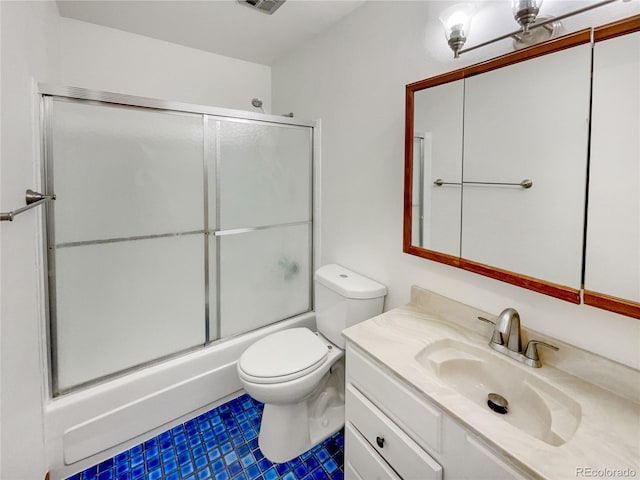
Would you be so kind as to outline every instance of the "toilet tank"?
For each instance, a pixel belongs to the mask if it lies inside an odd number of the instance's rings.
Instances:
[[[382,313],[383,301],[387,291],[386,287],[379,283],[336,264],[330,264],[321,267],[316,271],[314,279],[316,320],[318,331],[334,344],[341,348],[345,349],[345,341],[341,334],[344,329]]]

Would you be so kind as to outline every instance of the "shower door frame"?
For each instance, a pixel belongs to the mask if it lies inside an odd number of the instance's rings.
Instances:
[[[244,332],[214,339],[210,339],[209,284],[209,241],[210,235],[219,236],[258,230],[265,227],[239,229],[235,231],[214,231],[215,225],[209,225],[208,199],[210,192],[208,164],[207,125],[210,119],[237,121],[259,125],[268,125],[310,128],[311,139],[310,198],[310,220],[306,223],[310,224],[309,253],[309,288],[310,312],[316,308],[313,287],[313,276],[320,259],[320,143],[321,120],[310,121],[291,117],[171,101],[68,86],[39,83],[41,155],[40,173],[45,195],[54,191],[52,164],[52,103],[54,98],[85,102],[98,105],[115,105],[178,113],[202,115],[203,129],[203,153],[204,215],[203,229],[204,237],[205,299],[204,309],[205,335],[203,343],[109,374],[60,390],[57,377],[57,343],[53,340],[56,333],[55,276],[49,276],[49,265],[55,265],[55,248],[49,248],[55,243],[53,205],[47,205],[42,218],[43,257],[44,329],[46,333],[47,397],[51,399],[60,397],[131,373],[237,337],[249,332]],[[306,312],[302,312],[293,316],[281,319],[267,325],[273,325]],[[219,170],[216,164],[215,181],[219,183]],[[218,336],[220,331],[220,317],[216,317]],[[220,282],[218,277],[216,284],[219,299]],[[220,195],[216,184],[214,195]],[[215,208],[219,209],[219,197]]]

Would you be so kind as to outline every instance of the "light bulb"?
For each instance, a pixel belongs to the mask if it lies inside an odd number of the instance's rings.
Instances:
[[[454,51],[455,58],[459,57],[458,53],[466,41],[469,31],[472,17],[475,9],[471,4],[458,4],[450,7],[443,11],[439,18],[445,29],[445,36],[451,49]]]

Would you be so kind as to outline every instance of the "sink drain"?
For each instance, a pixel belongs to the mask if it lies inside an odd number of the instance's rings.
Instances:
[[[500,414],[504,414],[508,413],[508,401],[502,396],[498,394],[494,393],[489,393],[487,403],[490,409]]]

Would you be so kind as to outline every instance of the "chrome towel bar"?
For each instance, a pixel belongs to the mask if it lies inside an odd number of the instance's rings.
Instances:
[[[12,211],[0,213],[0,221],[13,221],[14,217],[19,214],[31,209],[48,201],[57,199],[55,195],[44,195],[38,192],[36,192],[28,188],[25,193],[25,198],[26,206],[17,209]]]
[[[531,188],[533,184],[532,180],[528,179],[524,179],[522,182],[518,183],[494,182],[483,182],[463,181],[462,183],[458,182],[445,182],[441,179],[437,179],[432,183],[437,186],[448,185],[459,185],[463,184],[482,185],[494,185],[515,186],[519,186],[526,189]]]
[[[462,185],[462,183],[458,182],[446,182],[439,178],[432,183],[437,186],[448,185]]]

